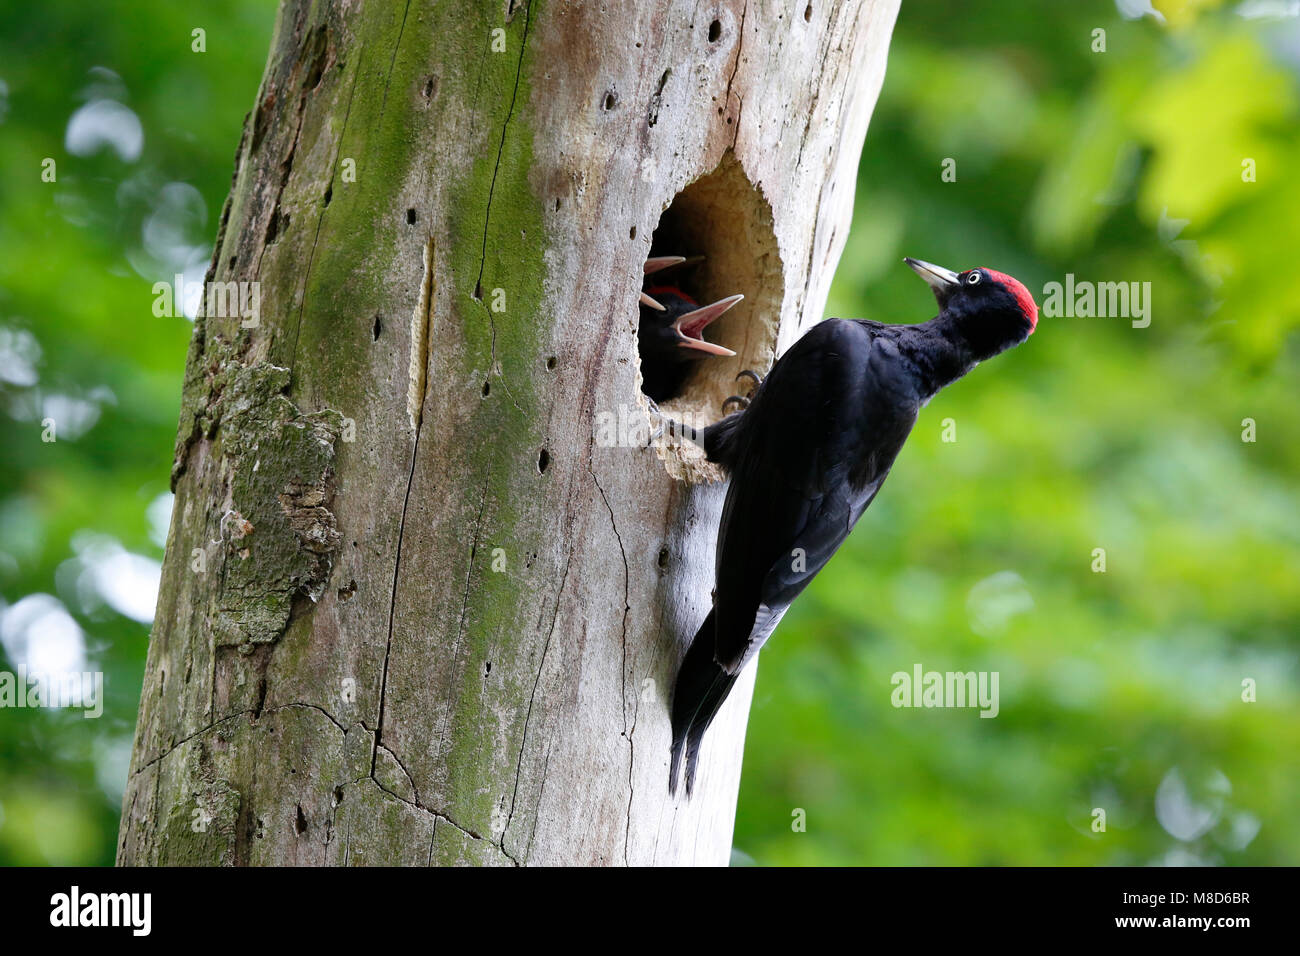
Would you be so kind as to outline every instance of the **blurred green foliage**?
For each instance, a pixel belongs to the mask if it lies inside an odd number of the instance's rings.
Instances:
[[[155,317],[152,285],[183,271],[201,281],[227,191],[244,114],[254,102],[274,23],[275,4],[259,0],[207,5],[200,13],[177,4],[140,2],[97,8],[72,0],[0,5],[0,639],[0,670],[12,671],[38,641],[59,660],[56,638],[68,639],[68,615],[80,632],[86,669],[103,671],[106,701],[102,718],[86,720],[78,710],[0,710],[0,863],[111,864],[148,638],[148,612],[132,606],[161,557],[168,511],[168,479],[190,323],[183,315]],[[57,421],[56,442],[41,441],[46,416]],[[192,51],[194,28],[206,29],[206,53]],[[55,182],[41,180],[45,158],[55,160]],[[131,115],[100,105],[121,103]],[[34,605],[32,594],[57,598]]]
[[[1141,330],[1121,318],[1044,318],[1030,341],[945,391],[926,410],[883,491],[841,552],[789,614],[761,658],[736,830],[737,854],[763,864],[1300,863],[1300,693],[1296,644],[1300,607],[1300,418],[1295,399],[1300,292],[1292,262],[1300,232],[1297,20],[1244,19],[1238,6],[1203,0],[1156,1],[1163,18],[1123,19],[1138,1],[1049,4],[1037,0],[904,0],[884,87],[863,154],[855,220],[827,313],[916,322],[934,311],[928,292],[898,260],[911,254],[960,269],[983,264],[1018,276],[1039,296],[1047,281],[1150,281],[1153,322]],[[79,635],[84,661],[107,676],[105,717],[0,709],[0,863],[111,863],[147,637],[147,617],[121,592],[156,567],[165,533],[168,475],[189,321],[151,315],[153,282],[205,267],[244,114],[253,101],[269,42],[275,4],[242,0],[193,12],[151,0],[100,11],[59,0],[0,8],[0,450],[0,669],[11,669],[31,634]],[[999,672],[1000,713],[892,707],[890,677],[919,663],[928,670]],[[121,112],[80,112],[102,101],[124,104],[139,121],[139,149]],[[40,420],[53,413],[74,427],[45,444]],[[1258,682],[1258,702],[1241,702],[1244,678]],[[57,182],[40,180],[43,158],[56,159]],[[206,30],[206,53],[192,51],[194,28]],[[945,158],[956,160],[956,182],[940,179]],[[1107,810],[1106,832],[1091,829],[1096,807]],[[1257,442],[1241,441],[1245,418],[1256,422]],[[1093,572],[1095,548],[1106,549],[1106,572]],[[1243,182],[1243,159],[1255,160],[1256,182]],[[1095,29],[1106,30],[1106,52],[1093,52]]]

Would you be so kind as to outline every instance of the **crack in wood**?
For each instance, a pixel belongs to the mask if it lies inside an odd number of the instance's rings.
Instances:
[[[393,51],[391,56],[389,69],[385,79],[385,83],[378,120],[381,121],[385,111],[387,97],[393,74],[397,54],[400,47],[405,26],[409,12],[410,0],[407,0],[404,8],[402,22],[399,28],[399,33],[394,45]]]
[[[387,788],[372,777],[368,778],[359,778],[355,783],[371,782],[384,793],[405,805],[413,808],[434,818],[436,828],[436,822],[441,821],[447,824],[476,841],[482,842],[496,849],[516,866],[521,866],[520,862],[507,851],[504,846],[474,831],[459,824],[444,812],[428,807],[417,801],[408,800]]]
[[[322,207],[317,223],[312,246],[309,252],[300,293],[300,301],[297,319],[294,331],[294,345],[290,357],[290,369],[296,368],[297,347],[300,335],[307,297],[307,286],[313,265],[327,207]],[[361,73],[365,49],[363,45],[357,59],[357,67],[353,74],[347,106],[336,147],[327,192],[331,191],[335,179],[350,116],[357,83],[357,78]]]
[[[400,581],[400,569],[406,519],[409,508],[410,498],[418,455],[420,430],[417,424],[413,441],[411,456],[401,514],[399,519],[397,538],[394,548],[394,569],[390,597],[390,605],[386,633],[386,639],[379,692],[378,711],[370,773],[373,778],[383,727],[388,673],[392,642],[398,586]]]
[[[627,630],[630,611],[630,569],[624,544],[615,519],[614,512],[606,494],[597,477],[589,459],[587,464],[589,472],[609,515],[612,529],[618,544],[624,568],[624,608],[622,624],[621,697],[623,724],[623,731],[621,735],[628,741],[629,753],[628,775],[629,779],[628,809],[624,845],[624,863],[628,862],[633,794],[632,788],[635,760],[634,744],[628,730],[627,715]]]
[[[514,114],[519,86],[522,74],[523,61],[526,53],[528,32],[531,20],[531,2],[524,7],[524,23],[519,55],[517,63],[515,80],[510,103],[503,125],[495,164],[489,190],[482,244],[482,252],[477,282],[475,288],[475,298],[482,299],[482,282],[486,260],[488,235],[489,230],[492,204],[498,174],[503,155],[510,122]],[[491,313],[489,309],[489,321],[492,322]]]
[[[557,592],[555,608],[539,662],[525,717],[511,798],[511,805],[506,822],[502,829],[501,841],[504,846],[506,836],[513,818],[522,770],[522,765],[528,738],[528,732],[537,691],[544,668],[545,661],[554,632],[572,559],[572,551],[570,551],[566,561],[559,588]],[[549,766],[550,746],[548,745],[545,765]],[[544,789],[545,772],[544,768],[542,785]],[[533,831],[537,828],[535,815]],[[529,847],[531,848],[532,837],[530,833]],[[538,801],[540,805],[540,791]]]
[[[480,497],[480,505],[475,522],[470,554],[466,569],[465,583],[462,594],[462,604],[455,637],[451,646],[450,658],[454,667],[458,656],[461,639],[464,632],[474,568],[474,563],[480,539],[483,518],[488,500],[488,493],[492,471],[489,465]],[[446,739],[446,727],[450,711],[450,707],[439,728],[439,745],[437,753],[441,756],[442,746]]]

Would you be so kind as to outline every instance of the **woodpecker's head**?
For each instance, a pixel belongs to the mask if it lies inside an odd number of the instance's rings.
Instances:
[[[638,330],[642,355],[646,355],[647,349],[653,353],[672,355],[685,359],[706,355],[733,356],[735,352],[727,348],[704,340],[703,333],[706,327],[744,297],[739,294],[730,296],[702,308],[685,293],[675,287],[655,286],[646,290],[647,294],[663,307],[662,311],[643,306]]]
[[[1031,294],[1024,285],[1009,275],[986,268],[977,268],[958,273],[924,261],[908,258],[904,260],[932,289],[943,315],[951,321],[981,358],[989,357],[1023,342],[1036,328],[1038,308]]]
[[[640,296],[641,310],[638,332],[640,353],[643,361],[658,359],[676,363],[704,355],[733,356],[736,352],[704,340],[703,331],[711,323],[743,298],[739,293],[702,307],[681,289],[671,285],[657,285],[643,290]],[[644,266],[644,275],[649,275],[674,266],[699,262],[704,257],[660,256],[647,259]]]

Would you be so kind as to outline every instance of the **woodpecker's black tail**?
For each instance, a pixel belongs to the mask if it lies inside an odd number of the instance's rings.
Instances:
[[[669,789],[675,795],[682,755],[686,756],[686,790],[688,797],[692,792],[699,750],[704,734],[735,681],[735,675],[728,674],[715,660],[715,618],[712,609],[695,636],[678,672],[673,694],[672,711],[673,738],[671,755]]]

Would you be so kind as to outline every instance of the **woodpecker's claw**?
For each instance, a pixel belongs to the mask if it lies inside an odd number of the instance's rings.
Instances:
[[[748,408],[755,390],[762,384],[762,377],[752,370],[745,369],[736,375],[735,382],[747,378],[753,381],[753,386],[745,396],[737,395],[730,396],[722,403],[722,410],[725,415],[729,405],[734,402],[743,410]]]

